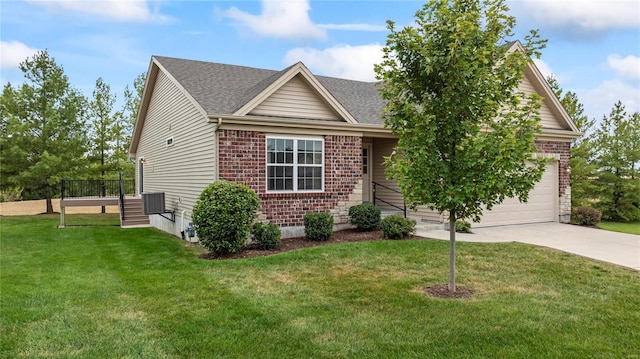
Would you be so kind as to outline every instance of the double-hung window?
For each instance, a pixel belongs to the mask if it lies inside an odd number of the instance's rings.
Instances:
[[[299,138],[268,136],[266,140],[267,168],[267,190],[275,192],[321,192],[324,188],[324,140],[319,138]]]

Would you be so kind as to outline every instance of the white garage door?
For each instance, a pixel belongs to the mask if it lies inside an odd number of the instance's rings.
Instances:
[[[491,211],[485,211],[481,219],[480,223],[472,223],[472,227],[480,227],[504,225],[549,222],[553,222],[558,221],[558,183],[557,161],[553,161],[548,164],[541,180],[529,194],[528,203],[520,203],[517,198],[507,198],[502,204],[494,206]]]

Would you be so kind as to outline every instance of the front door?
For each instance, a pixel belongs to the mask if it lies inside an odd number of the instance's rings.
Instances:
[[[371,157],[372,153],[371,149],[372,147],[371,143],[363,143],[362,154],[362,180],[363,184],[362,191],[363,197],[362,199],[363,203],[368,202],[372,202],[371,191]]]

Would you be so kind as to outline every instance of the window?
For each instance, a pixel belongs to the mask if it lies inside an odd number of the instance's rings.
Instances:
[[[289,191],[293,192],[302,191],[323,191],[324,164],[323,161],[324,154],[323,150],[324,144],[322,139],[292,138],[267,137],[267,191]]]
[[[166,147],[170,147],[173,146],[174,141],[173,137],[170,137],[166,139]]]
[[[368,174],[368,148],[362,148],[362,173],[364,174]]]

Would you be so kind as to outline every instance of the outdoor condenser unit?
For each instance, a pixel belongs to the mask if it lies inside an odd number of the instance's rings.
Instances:
[[[165,192],[152,192],[150,193],[142,193],[142,205],[144,215],[156,214],[160,214],[165,213]]]

